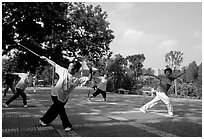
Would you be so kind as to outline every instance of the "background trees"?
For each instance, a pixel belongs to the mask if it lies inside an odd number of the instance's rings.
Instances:
[[[36,68],[40,64],[44,64],[38,58],[18,45],[16,42],[18,42],[24,45],[33,51],[41,55],[44,55],[55,61],[57,63],[65,67],[67,66],[68,61],[67,57],[75,57],[77,58],[85,56],[92,57],[92,61],[96,61],[105,55],[110,53],[109,43],[114,39],[113,32],[109,27],[109,23],[106,19],[107,17],[107,13],[102,11],[101,7],[99,6],[94,7],[91,5],[86,6],[84,3],[73,3],[51,2],[47,3],[39,2],[25,2],[21,3],[3,2],[2,5],[2,51],[3,49],[2,55],[6,55],[13,49],[17,49],[19,54],[18,57],[22,58],[22,61],[18,61],[18,65],[27,64],[24,66],[31,68]]]
[[[77,2],[45,2],[47,3],[39,2],[2,2],[2,56],[6,55],[9,59],[3,59],[3,74],[6,72],[25,72],[32,69],[36,70],[42,76],[38,77],[44,79],[50,85],[52,68],[46,65],[46,63],[17,44],[20,43],[38,54],[48,57],[63,67],[67,67],[70,57],[74,57],[80,59],[86,58],[88,60],[93,61],[94,67],[98,68],[102,72],[107,71],[114,74],[114,77],[112,81],[114,90],[117,91],[118,88],[133,89],[133,88],[138,89],[139,85],[142,81],[140,77],[142,70],[145,58],[144,54],[137,54],[128,56],[124,58],[123,56],[119,54],[114,57],[116,58],[111,58],[112,54],[110,50],[109,45],[114,38],[113,32],[109,27],[109,23],[107,19],[108,14],[102,10],[100,6],[93,7],[92,5],[85,5],[85,3]],[[196,86],[200,96],[202,92],[202,63],[198,66],[194,61],[186,67],[186,74],[182,77],[182,81],[188,83],[192,83]],[[165,60],[170,67],[177,71],[179,68],[183,60],[183,53],[178,51],[171,51],[165,56]],[[150,68],[145,71],[154,74],[154,73]]]

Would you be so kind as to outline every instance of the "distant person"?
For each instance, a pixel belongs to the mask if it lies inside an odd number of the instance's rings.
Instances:
[[[51,96],[53,103],[48,110],[39,121],[39,123],[43,126],[45,126],[49,124],[54,120],[55,120],[58,115],[60,116],[62,123],[62,124],[64,128],[67,132],[72,130],[72,125],[69,120],[64,107],[68,100],[70,94],[76,86],[83,83],[84,81],[84,80],[73,76],[79,71],[79,70],[81,67],[81,65],[79,61],[74,61],[70,63],[68,69],[65,68],[60,66],[53,61],[43,56],[41,58],[45,60],[54,67],[55,67],[55,72],[58,74],[59,78],[54,86],[51,91]]]
[[[5,108],[9,107],[9,104],[13,101],[18,98],[19,94],[22,97],[24,106],[25,108],[29,107],[27,105],[27,97],[25,91],[25,90],[27,87],[27,86],[32,84],[32,77],[35,75],[30,72],[27,73],[11,73],[14,75],[18,75],[20,77],[20,81],[17,83],[16,88],[16,92],[10,99],[5,102],[4,107],[7,107]]]
[[[36,93],[37,86],[38,78],[37,80],[37,76],[36,74],[33,78],[33,83],[34,93]]]
[[[15,83],[14,85],[15,76],[9,73],[8,72],[5,76],[5,82],[6,88],[5,88],[3,97],[5,97],[10,87],[11,91],[12,89],[12,91],[14,95],[16,91],[15,90]]]
[[[165,75],[163,76],[158,76],[147,74],[143,74],[146,75],[152,76],[156,78],[160,81],[156,88],[156,90],[151,90],[156,92],[156,94],[155,98],[151,101],[142,106],[140,109],[141,112],[146,113],[147,110],[157,104],[159,100],[161,100],[166,104],[168,111],[169,116],[173,116],[174,115],[173,110],[173,108],[171,104],[170,99],[167,95],[167,93],[172,84],[172,80],[173,81],[185,73],[185,72],[175,77],[172,77],[172,69],[170,68],[166,68],[164,71]]]
[[[93,94],[90,95],[89,93],[88,96],[87,100],[90,101],[91,101],[92,98],[95,97],[100,94],[103,96],[104,102],[108,101],[107,100],[106,95],[106,90],[108,79],[109,78],[107,74],[104,74],[104,76],[99,78],[101,78],[101,81],[100,81],[98,86],[96,90]]]

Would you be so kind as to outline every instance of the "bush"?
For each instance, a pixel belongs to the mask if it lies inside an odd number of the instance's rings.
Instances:
[[[185,83],[181,84],[177,84],[177,92],[179,96],[184,97],[192,97],[190,98],[194,97],[197,98],[201,98],[202,96],[202,88],[197,89],[197,88],[194,84],[190,83],[186,84],[188,83]],[[175,93],[175,87],[174,85],[170,88],[169,93],[172,95],[176,94]]]

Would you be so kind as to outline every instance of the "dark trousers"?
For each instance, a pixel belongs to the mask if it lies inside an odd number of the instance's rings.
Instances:
[[[27,97],[25,93],[22,89],[16,88],[16,93],[7,101],[6,102],[7,106],[8,105],[13,101],[19,97],[20,94],[23,100],[23,104],[26,105],[27,105]]]
[[[106,102],[106,91],[104,91],[98,88],[92,95],[94,96],[92,97],[95,97],[100,94],[102,94],[103,97]]]
[[[72,127],[71,123],[70,123],[65,110],[64,105],[65,107],[66,102],[62,102],[58,100],[57,96],[51,96],[53,103],[51,106],[42,118],[40,118],[42,122],[43,121],[45,124],[49,124],[54,120],[55,120],[58,115],[60,116],[62,123],[63,127],[65,128],[70,127],[70,128]]]
[[[5,89],[4,92],[4,96],[6,96],[7,91],[8,93],[9,88],[13,91],[14,95],[16,91],[15,92],[15,88],[13,84],[7,84]]]

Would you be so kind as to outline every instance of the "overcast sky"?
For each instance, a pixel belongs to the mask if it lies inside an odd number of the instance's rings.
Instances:
[[[122,2],[96,2],[91,4],[95,6],[99,4],[102,8],[102,9],[108,13],[108,20],[110,24],[110,27],[114,32],[115,39],[111,42],[110,47],[114,54],[120,54],[125,57],[128,55],[139,54],[143,53],[145,55],[146,59],[144,63],[144,67],[147,68],[151,67],[154,68],[165,68],[166,64],[164,60],[164,55],[172,50],[180,51],[184,53],[183,57],[184,59],[182,66],[185,66],[194,61],[199,65],[202,61],[202,3],[200,2],[195,3],[189,2],[167,2],[162,3],[154,2],[128,2],[130,3]]]

